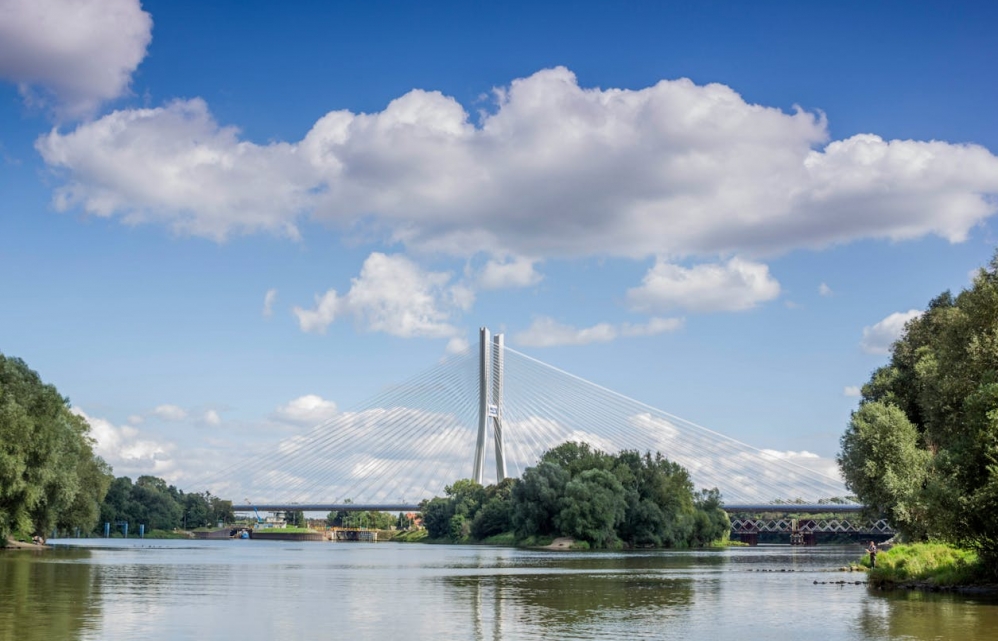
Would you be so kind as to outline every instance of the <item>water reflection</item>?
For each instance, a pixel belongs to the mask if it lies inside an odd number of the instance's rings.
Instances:
[[[940,639],[998,639],[998,603],[993,599],[972,599],[957,595],[933,593],[896,591],[887,593],[871,591],[862,604],[856,623],[860,638],[900,638],[917,640]]]
[[[834,571],[859,555],[852,547],[793,550],[786,547],[697,552],[559,553],[476,547],[384,544],[313,544],[234,542],[109,542],[98,549],[0,554],[0,641],[50,639],[117,641],[229,637],[236,638],[454,638],[493,641],[501,639],[665,638],[697,641],[739,638],[818,638],[824,641],[963,639],[970,641],[993,640],[998,629],[998,604],[949,595],[872,592],[852,582],[863,577]],[[848,586],[826,584],[841,579],[851,580]]]
[[[518,567],[506,567],[504,572],[441,577],[449,601],[464,602],[470,615],[473,638],[480,640],[509,638],[583,638],[604,634],[625,634],[632,638],[669,624],[671,618],[684,615],[693,601],[695,591],[693,578],[671,575],[665,572],[666,568],[689,567],[689,557],[682,563],[661,555],[644,557],[639,555],[588,555],[520,557]],[[717,592],[716,582],[711,589]]]
[[[28,551],[0,551],[0,639],[27,641],[61,639],[79,639],[84,633],[94,630],[101,617],[100,605],[102,589],[100,578],[86,561],[91,554],[85,550],[65,550],[40,553]]]

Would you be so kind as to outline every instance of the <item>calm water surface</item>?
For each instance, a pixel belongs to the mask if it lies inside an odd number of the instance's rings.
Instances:
[[[998,639],[998,601],[916,593],[885,594],[868,590],[865,585],[814,585],[815,581],[858,580],[862,575],[831,571],[860,555],[860,547],[766,547],[687,552],[573,553],[422,544],[306,543],[247,541],[66,541],[67,546],[47,553],[0,552],[0,640],[83,639],[105,640],[242,639],[594,639],[806,639],[818,641],[885,639],[956,639],[978,641]]]

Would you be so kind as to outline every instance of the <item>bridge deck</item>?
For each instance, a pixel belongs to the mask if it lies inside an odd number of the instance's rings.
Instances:
[[[252,512],[254,509],[267,512],[284,511],[331,512],[342,511],[352,512],[359,511],[409,512],[418,512],[421,507],[417,504],[388,504],[318,503],[302,504],[280,503],[266,504],[262,503],[254,505],[233,505],[233,512]],[[733,504],[721,506],[727,513],[763,513],[770,512],[819,513],[859,513],[865,506],[856,504]]]

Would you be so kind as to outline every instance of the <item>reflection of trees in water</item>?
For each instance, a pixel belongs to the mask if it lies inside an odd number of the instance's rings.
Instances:
[[[663,624],[686,611],[693,601],[694,591],[693,580],[649,571],[647,567],[626,569],[633,563],[622,561],[614,571],[605,568],[601,571],[516,568],[497,574],[446,577],[445,581],[455,598],[467,602],[472,612],[472,627],[475,639],[496,639],[527,636],[589,636],[601,633],[624,634],[632,638],[641,635],[640,630],[660,633]],[[607,565],[605,558],[595,565]]]
[[[86,560],[90,552],[83,550],[54,550],[41,553],[21,551],[0,553],[0,639],[26,641],[80,638],[83,633],[94,631],[100,624],[100,579]]]
[[[870,638],[901,638],[914,640],[945,639],[960,639],[969,641],[993,639],[998,629],[998,602],[993,598],[983,601],[950,594],[899,591],[887,595],[871,594],[863,606],[857,618],[857,626],[864,636]]]

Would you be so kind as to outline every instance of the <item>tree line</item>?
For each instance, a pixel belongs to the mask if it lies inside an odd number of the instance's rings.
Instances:
[[[78,526],[90,531],[99,517],[101,503],[112,481],[111,468],[94,451],[87,421],[71,411],[69,401],[58,393],[54,386],[46,384],[20,359],[0,355],[0,548],[12,534],[44,537],[55,529],[69,530]]]
[[[47,384],[22,360],[0,354],[0,548],[12,536],[45,538],[54,531],[92,533],[101,531],[106,521],[116,526],[127,522],[134,533],[141,523],[150,529],[192,528],[232,520],[231,503],[207,493],[185,493],[154,476],[141,476],[134,484],[128,477],[114,478],[110,465],[94,453],[94,443],[87,420],[71,411],[70,400],[60,395],[54,386]]]
[[[910,540],[939,540],[974,549],[998,576],[998,251],[987,268],[978,271],[972,286],[954,298],[948,290],[931,301],[924,313],[908,322],[901,337],[892,345],[890,363],[874,371],[869,381],[863,386],[861,401],[842,437],[838,462],[848,486],[870,510],[883,515]]]
[[[400,529],[409,524],[403,513],[396,516],[389,513],[377,511],[352,511],[341,510],[328,512],[325,523],[330,527],[359,528],[385,530],[395,527]],[[346,499],[344,503],[352,503],[351,499]]]
[[[210,492],[198,493],[186,493],[158,477],[144,475],[139,477],[135,483],[128,477],[119,477],[114,479],[100,507],[100,517],[96,527],[100,531],[104,523],[110,523],[114,529],[128,522],[129,532],[136,532],[140,524],[151,530],[193,529],[203,527],[213,527],[220,523],[230,523],[235,520],[231,501],[214,496]]]
[[[661,455],[631,451],[609,454],[592,448],[586,443],[568,442],[545,452],[536,466],[527,469],[521,480],[507,479],[498,484],[484,487],[470,480],[460,480],[445,489],[446,496],[427,500],[421,507],[425,526],[431,538],[455,540],[480,540],[507,533],[522,541],[544,537],[567,536],[594,548],[613,548],[625,546],[699,547],[728,536],[730,524],[717,489],[696,491],[686,469]]]

